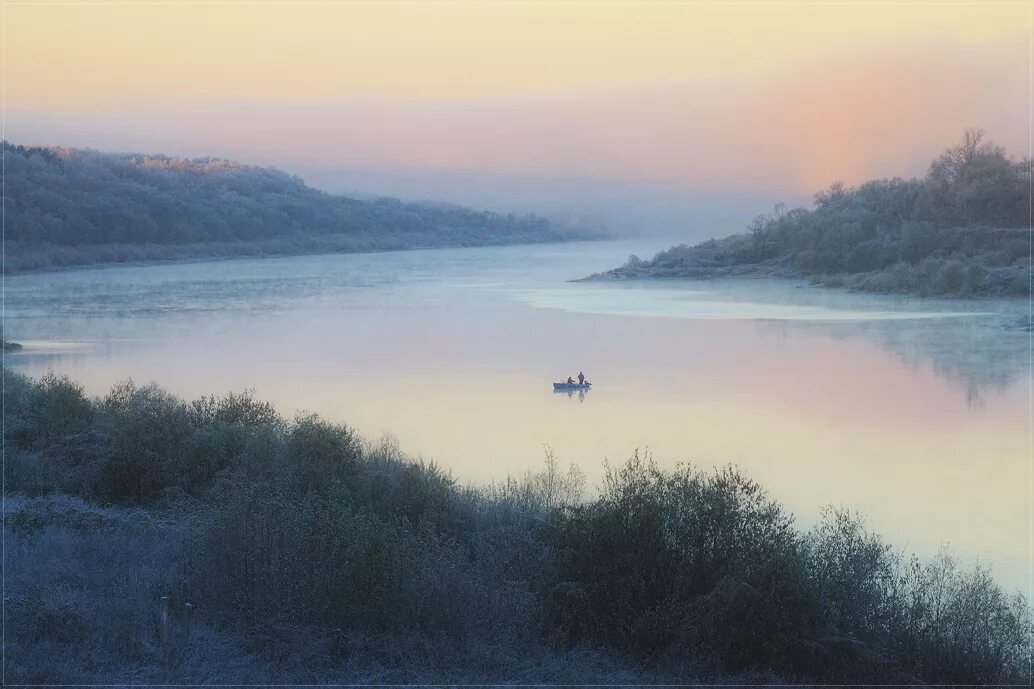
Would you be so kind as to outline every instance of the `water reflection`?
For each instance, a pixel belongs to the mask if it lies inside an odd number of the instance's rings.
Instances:
[[[780,334],[793,330],[834,339],[859,338],[873,342],[914,369],[929,365],[936,374],[954,382],[971,402],[979,405],[986,390],[1001,392],[1030,374],[1029,344],[1030,333],[1014,328],[1018,319],[1026,318],[1027,302],[1016,299],[954,300],[922,300],[900,296],[852,294],[780,280],[729,280],[603,284],[586,283],[524,292],[518,298],[531,305],[574,312],[697,320],[752,320],[765,332]]]
[[[583,402],[589,390],[584,388],[576,391],[572,390],[554,389],[553,391],[554,395],[563,395],[570,399],[577,396],[579,402]]]
[[[829,502],[861,510],[897,545],[932,554],[947,539],[955,551],[988,561],[1010,586],[1026,582],[1029,538],[1028,334],[1001,329],[1026,303],[928,301],[846,294],[765,281],[599,285],[564,281],[620,263],[628,253],[649,254],[649,248],[596,244],[232,261],[8,277],[6,334],[27,346],[6,356],[7,364],[31,374],[64,371],[99,395],[121,378],[159,382],[186,398],[251,387],[289,416],[303,409],[352,425],[369,438],[390,430],[405,449],[449,468],[462,481],[485,482],[523,473],[541,461],[543,443],[583,468],[591,484],[602,479],[601,460],[620,462],[636,448],[650,447],[659,463],[737,464],[772,491],[806,525]],[[573,368],[591,372],[598,390],[548,394],[550,376]]]
[[[812,323],[766,323],[765,327],[773,331],[781,331],[789,327],[818,336],[836,339],[862,338],[876,344],[902,361],[905,365],[914,370],[927,367],[962,390],[969,402],[980,405],[986,392],[1002,392],[1028,376],[1030,371],[1029,350],[1029,334],[1007,330],[998,322],[1001,318],[993,317],[950,322],[939,320],[919,320],[890,324],[878,321],[831,325]]]

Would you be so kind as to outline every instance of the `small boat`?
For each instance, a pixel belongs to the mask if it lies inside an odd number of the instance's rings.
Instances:
[[[582,383],[553,382],[553,389],[556,391],[566,391],[589,390],[592,384],[588,382]]]

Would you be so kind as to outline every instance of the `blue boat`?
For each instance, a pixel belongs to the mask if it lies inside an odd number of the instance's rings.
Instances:
[[[554,391],[568,391],[589,390],[591,387],[591,383],[586,382],[581,384],[577,383],[555,382],[554,381],[553,386]]]

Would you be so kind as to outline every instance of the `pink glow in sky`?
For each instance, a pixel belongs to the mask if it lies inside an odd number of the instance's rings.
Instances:
[[[965,128],[978,126],[1017,156],[1028,150],[1029,10],[1020,4],[800,4],[447,4],[151,5],[14,3],[5,7],[7,139],[18,142],[227,157],[284,167],[454,171],[638,181],[697,192],[807,195],[837,179],[851,184],[871,177],[920,175],[936,152],[953,143]]]

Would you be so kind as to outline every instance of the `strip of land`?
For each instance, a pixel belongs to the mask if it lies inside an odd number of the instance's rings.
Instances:
[[[151,262],[187,259],[500,245],[596,238],[603,235],[598,229],[561,226],[542,217],[476,211],[448,204],[410,203],[391,198],[364,200],[325,193],[282,171],[211,158],[183,159],[159,155],[115,154],[68,148],[19,146],[4,142],[5,269],[8,273],[100,264]]]
[[[948,149],[932,163],[926,176],[920,179],[880,179],[849,189],[839,182],[816,194],[814,208],[786,210],[778,205],[774,213],[756,218],[744,233],[691,246],[683,244],[661,252],[647,261],[633,255],[623,266],[585,278],[591,280],[690,279],[725,277],[770,277],[807,279],[819,285],[863,291],[949,297],[1029,296],[1031,253],[1029,224],[1031,160],[1013,161],[1002,148],[984,140],[981,131],[968,131],[960,145]]]

